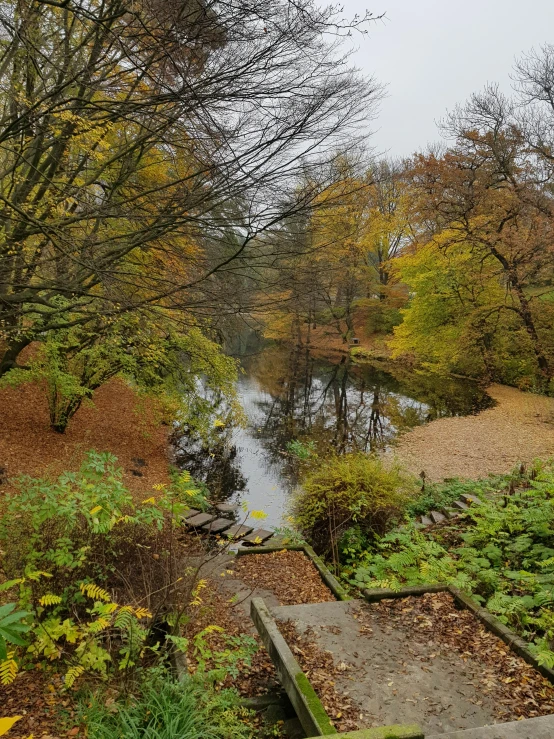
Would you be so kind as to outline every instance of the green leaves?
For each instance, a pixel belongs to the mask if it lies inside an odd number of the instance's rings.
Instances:
[[[24,619],[31,615],[28,611],[16,611],[16,603],[9,603],[0,607],[0,662],[8,658],[7,642],[19,646],[26,646],[26,641],[22,638],[21,634],[28,632],[30,628],[29,624],[24,623]]]

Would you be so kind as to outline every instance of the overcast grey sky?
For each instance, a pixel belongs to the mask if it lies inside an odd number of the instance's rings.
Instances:
[[[391,156],[408,155],[439,139],[435,122],[457,103],[462,103],[471,93],[479,90],[488,82],[498,82],[503,90],[510,92],[510,74],[514,58],[535,47],[554,42],[554,0],[465,0],[461,2],[453,0],[342,0],[346,17],[367,9],[377,14],[386,12],[387,19],[370,27],[367,37],[353,39],[358,48],[354,60],[357,66],[387,85],[388,98],[381,103],[381,112],[372,127],[376,132],[371,143],[380,151],[388,150]]]

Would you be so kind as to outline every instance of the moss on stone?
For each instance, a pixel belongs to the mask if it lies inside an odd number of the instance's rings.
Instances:
[[[339,735],[343,739],[424,739],[424,735],[420,727],[416,725],[391,725],[382,727],[365,729],[358,731],[344,733]]]
[[[295,676],[295,681],[298,688],[304,698],[305,702],[317,724],[322,735],[338,734],[325,710],[319,698],[315,692],[311,684],[306,676],[303,672],[298,672]]]

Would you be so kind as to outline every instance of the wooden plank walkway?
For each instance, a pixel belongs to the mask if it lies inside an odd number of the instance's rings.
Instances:
[[[190,508],[182,516],[184,525],[210,535],[222,535],[234,541],[238,541],[251,546],[265,542],[274,536],[274,532],[260,528],[256,529],[252,526],[244,523],[237,523],[231,516],[239,510],[240,506],[236,504],[220,503],[213,506],[212,512],[203,512]]]

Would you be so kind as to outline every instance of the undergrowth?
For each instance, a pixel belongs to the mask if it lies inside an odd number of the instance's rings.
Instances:
[[[162,670],[150,670],[132,695],[120,700],[114,700],[99,692],[91,695],[84,695],[81,700],[81,722],[87,726],[88,739],[112,739],[117,736],[129,739],[223,739],[248,739],[253,735],[252,714],[241,706],[239,694],[233,689],[217,690],[207,676],[188,677],[182,682],[174,681],[169,674]]]
[[[417,502],[410,506],[411,518],[407,524],[383,536],[345,561],[342,572],[351,584],[361,587],[383,587],[398,589],[404,586],[443,582],[456,586],[472,596],[505,623],[527,639],[541,664],[554,668],[554,461],[536,462],[529,473],[521,470],[510,476],[475,482],[453,483],[433,487]],[[462,517],[425,531],[414,519],[433,496],[434,507],[440,508],[455,493],[470,493],[482,498],[481,504],[473,504]]]

